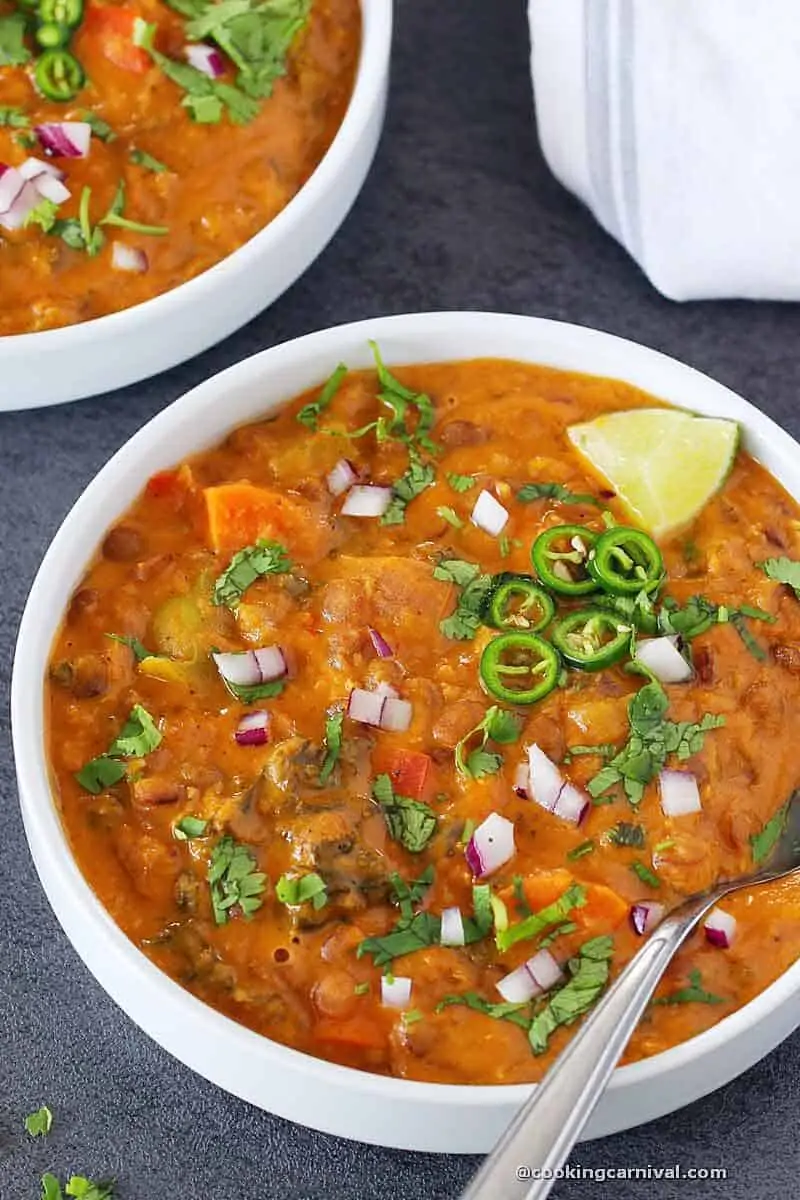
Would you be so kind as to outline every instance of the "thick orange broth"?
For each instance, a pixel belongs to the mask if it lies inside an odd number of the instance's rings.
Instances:
[[[35,223],[19,229],[0,228],[0,260],[4,301],[0,315],[0,335],[33,332],[89,320],[146,301],[201,273],[238,248],[279,214],[304,185],[330,146],[349,104],[360,49],[361,25],[359,0],[315,0],[293,40],[269,95],[259,95],[241,122],[225,107],[217,120],[195,120],[183,102],[188,92],[133,42],[135,19],[154,25],[157,51],[187,70],[188,17],[162,0],[132,0],[124,6],[88,0],[68,49],[85,71],[86,83],[69,101],[53,101],[36,89],[35,70],[40,51],[28,33],[29,62],[0,67],[0,166],[17,168],[32,156],[63,170],[70,197],[58,205],[51,229]],[[42,122],[85,122],[87,115],[106,124],[106,133],[93,132],[87,157],[49,156],[33,131]],[[85,192],[90,227],[99,229],[103,244],[90,250],[69,237],[68,224],[78,220]],[[124,218],[162,233],[101,224],[121,183],[125,186]],[[145,253],[144,269],[130,269],[115,262],[113,243]],[[221,82],[241,89],[235,65],[223,54],[225,72]],[[0,16],[31,10],[0,1]]]
[[[374,371],[350,373],[321,419],[316,433],[295,418],[318,388],[152,481],[106,537],[71,600],[52,652],[46,696],[52,782],[73,852],[89,883],[129,938],[166,972],[208,1003],[258,1032],[319,1057],[377,1072],[428,1081],[478,1084],[535,1081],[566,1042],[570,1030],[557,1028],[544,1054],[533,1054],[524,1027],[457,1003],[436,1011],[443,997],[471,993],[496,1005],[498,981],[537,950],[536,937],[501,953],[491,932],[461,949],[431,943],[391,961],[388,971],[413,983],[408,1013],[381,1004],[381,974],[360,943],[391,931],[400,916],[389,875],[413,882],[430,866],[434,881],[416,906],[434,916],[453,904],[472,914],[474,880],[464,854],[464,825],[496,812],[514,822],[516,854],[487,881],[518,922],[519,889],[535,912],[561,896],[576,881],[587,899],[549,949],[563,965],[594,937],[613,937],[612,976],[641,944],[629,921],[629,906],[646,897],[670,906],[720,877],[750,869],[752,840],[797,785],[800,771],[787,730],[800,701],[800,604],[755,565],[773,554],[797,555],[799,508],[764,468],[741,450],[727,481],[690,528],[661,542],[668,576],[664,592],[680,603],[699,593],[721,604],[759,606],[776,618],[751,627],[766,655],[754,658],[730,625],[716,625],[693,641],[694,679],[665,687],[672,721],[698,721],[708,712],[726,719],[683,766],[699,778],[703,812],[672,819],[663,816],[655,781],[636,812],[618,789],[576,828],[513,792],[514,773],[533,741],[557,763],[574,744],[625,743],[628,701],[645,681],[617,666],[594,673],[570,670],[546,699],[517,711],[523,725],[518,742],[499,746],[501,769],[478,780],[456,771],[453,748],[493,703],[479,682],[479,653],[497,631],[482,626],[471,640],[450,640],[438,627],[455,605],[457,588],[432,576],[441,556],[477,563],[484,573],[531,572],[529,548],[542,529],[565,522],[604,529],[603,508],[627,524],[631,517],[571,447],[564,432],[574,421],[659,402],[625,383],[506,361],[484,360],[398,368],[401,383],[432,398],[435,482],[409,503],[402,524],[339,515],[343,499],[330,496],[325,476],[343,456],[371,483],[393,484],[407,469],[409,452],[402,440],[345,436],[384,414]],[[737,895],[724,903],[739,923],[731,949],[714,948],[697,932],[675,959],[658,991],[666,997],[685,987],[692,969],[718,1001],[651,1005],[629,1045],[628,1061],[655,1054],[712,1026],[771,983],[800,953],[800,887],[789,881]],[[208,655],[279,644],[286,652],[290,677],[281,695],[249,706],[269,710],[269,742],[238,746],[233,733],[248,708],[230,695]],[[414,709],[407,732],[387,732],[343,719],[341,756],[324,787],[319,780],[327,716],[345,704],[352,687],[371,689],[388,682]],[[222,925],[214,921],[206,872],[224,835],[245,848],[267,881],[249,920],[235,904]],[[92,796],[73,774],[107,749],[137,702],[157,721],[164,739],[150,754],[126,762],[127,777]],[[236,611],[211,604],[212,588],[234,554],[259,536],[281,542],[294,564],[290,573],[265,575],[247,588]],[[371,787],[383,771],[431,807],[437,828],[423,849],[412,853],[392,838]],[[472,525],[468,517],[481,486],[492,491],[511,512],[502,542]],[[602,507],[543,499],[522,505],[516,492],[530,481],[553,481],[600,499]],[[314,873],[324,881],[326,904],[285,904],[275,896],[278,880]],[[607,835],[620,820],[644,826],[644,848],[619,847]],[[108,633],[141,639],[161,677],[146,675],[128,645],[107,639]],[[602,760],[585,755],[561,768],[580,787],[597,772]],[[173,828],[187,814],[208,822],[202,836],[180,841]],[[367,629],[379,629],[394,656],[377,658]],[[447,473],[476,476],[475,488],[457,493]],[[657,873],[655,890],[632,872],[634,859]],[[457,529],[436,511],[446,505],[464,522]],[[593,852],[571,859],[568,854],[589,839]],[[425,764],[425,782],[408,768]]]

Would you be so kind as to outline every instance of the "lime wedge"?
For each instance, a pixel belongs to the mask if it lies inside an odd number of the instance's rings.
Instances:
[[[729,420],[699,417],[681,411],[665,409],[639,409],[610,414],[569,428],[568,436],[575,447],[618,495],[637,522],[657,537],[690,522],[723,484],[733,464],[739,441],[739,425]]]

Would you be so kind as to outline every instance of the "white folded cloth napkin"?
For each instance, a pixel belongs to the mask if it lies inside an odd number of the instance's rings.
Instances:
[[[672,300],[731,298],[800,300],[800,0],[529,0],[533,76],[538,128],[543,153],[554,175],[588,205],[604,228],[626,247],[657,289]]]

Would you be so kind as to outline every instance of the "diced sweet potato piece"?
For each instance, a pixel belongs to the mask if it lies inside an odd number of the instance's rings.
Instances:
[[[209,535],[213,549],[221,554],[232,554],[261,538],[273,539],[284,545],[292,559],[307,563],[322,559],[332,544],[332,531],[325,517],[317,506],[244,482],[227,484],[206,488],[204,492],[207,510]]]

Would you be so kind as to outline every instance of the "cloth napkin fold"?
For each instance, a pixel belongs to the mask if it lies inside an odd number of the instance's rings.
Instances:
[[[732,298],[800,300],[800,0],[529,0],[534,90],[540,143],[552,173],[589,206],[602,226],[626,248],[659,291],[673,300]]]

